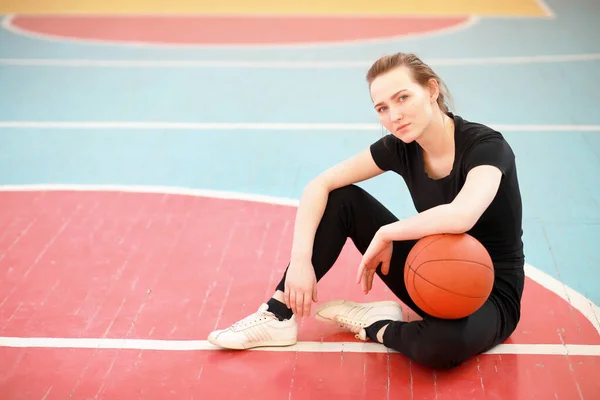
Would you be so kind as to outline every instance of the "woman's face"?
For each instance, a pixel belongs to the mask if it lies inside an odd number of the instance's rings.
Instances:
[[[399,67],[379,76],[371,84],[370,91],[375,110],[382,125],[392,134],[405,143],[409,143],[419,138],[421,134],[429,124],[432,118],[433,108],[436,103],[438,87],[434,79],[430,88],[424,88],[413,80],[409,70],[404,67]]]

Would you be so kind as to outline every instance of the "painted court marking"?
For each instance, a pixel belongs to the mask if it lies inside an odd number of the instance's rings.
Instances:
[[[325,60],[321,61],[241,60],[181,60],[176,59],[166,60],[146,60],[124,59],[119,60],[101,59],[64,59],[42,58],[0,58],[0,65],[43,67],[76,67],[99,68],[246,68],[269,69],[312,69],[367,68],[371,66],[373,61],[364,60],[348,61]],[[511,65],[568,62],[587,62],[600,60],[600,53],[584,53],[580,54],[568,54],[496,57],[423,59],[431,66],[457,66],[480,65]]]
[[[262,131],[314,131],[318,130],[329,131],[381,131],[381,125],[365,123],[195,123],[173,122],[145,122],[139,121],[121,122],[109,122],[91,121],[87,122],[71,121],[0,121],[0,129],[80,129],[138,129],[151,130],[155,129],[213,131],[217,130]],[[489,124],[491,128],[502,131],[533,132],[547,132],[551,131],[562,132],[566,131],[589,132],[600,132],[600,125],[531,125]]]
[[[404,14],[437,15],[442,14],[461,15],[476,13],[485,15],[524,16],[535,18],[552,16],[552,12],[544,0],[505,0],[500,7],[495,2],[467,0],[459,1],[426,0],[418,2],[400,2],[394,1],[372,2],[365,0],[332,0],[325,2],[314,0],[295,0],[280,2],[269,0],[255,0],[251,4],[245,0],[232,0],[221,2],[203,2],[187,0],[174,0],[167,2],[150,2],[138,0],[124,0],[120,2],[88,0],[81,0],[77,2],[60,1],[54,2],[41,2],[37,0],[7,0],[0,7],[0,11],[26,14],[33,13],[42,13],[65,14],[69,13],[94,14],[138,13],[169,15],[186,13],[191,14],[222,15],[324,15],[379,15],[383,14],[392,15]]]
[[[376,343],[359,341],[333,324],[320,324],[312,318],[303,319],[296,346],[237,352],[214,347],[204,340],[211,330],[227,325],[250,312],[268,295],[286,262],[296,200],[229,192],[145,186],[16,185],[0,188],[0,217],[4,229],[0,235],[3,277],[0,286],[3,320],[0,324],[0,356],[4,379],[0,391],[14,398],[138,398],[153,399],[205,397],[282,398],[306,399],[332,397],[431,398],[467,393],[473,398],[593,398],[600,388],[593,378],[600,356],[600,334],[577,308],[585,308],[585,298],[567,292],[561,282],[554,282],[554,289],[573,299],[569,302],[528,278],[523,307],[523,321],[509,340],[451,372],[431,371]],[[351,283],[343,269],[358,262],[359,253],[346,246],[330,281],[323,281],[323,296],[362,297],[360,289]],[[227,384],[231,371],[238,372],[237,387]],[[376,296],[390,297],[384,285],[379,285]],[[539,303],[548,304],[549,310],[540,310]],[[415,315],[407,309],[407,319]]]
[[[0,347],[31,348],[66,348],[109,349],[130,349],[168,351],[192,351],[225,350],[211,344],[205,340],[158,340],[136,339],[84,338],[38,338],[0,337]],[[484,354],[565,355],[600,356],[600,345],[550,344],[501,344]],[[291,346],[283,347],[248,349],[254,351],[295,352],[324,352],[381,353],[396,352],[379,344],[370,342],[365,343],[359,342],[324,342],[304,341]]]
[[[13,23],[13,19],[19,16],[12,14],[7,14],[0,22],[1,28],[15,35],[41,40],[65,43],[79,43],[95,45],[100,45],[142,47],[194,48],[214,49],[231,48],[251,48],[266,49],[289,48],[316,48],[334,46],[350,46],[366,44],[378,44],[400,39],[425,38],[452,34],[470,28],[479,22],[479,17],[469,14],[464,21],[447,27],[429,31],[408,33],[369,38],[358,38],[337,40],[276,43],[185,43],[177,42],[173,43],[156,40],[151,42],[131,40],[124,41],[90,38],[82,38],[70,36],[62,36],[28,30]],[[417,15],[413,18],[423,18]]]
[[[535,2],[547,17],[554,18],[557,16],[549,6],[545,0],[534,0]]]
[[[312,16],[249,16],[229,15],[215,16],[195,14],[184,16],[144,15],[42,15],[36,16],[20,15],[12,17],[8,29],[20,34],[32,34],[47,39],[60,40],[64,39],[84,42],[120,45],[127,44],[138,45],[223,47],[256,46],[321,45],[351,42],[376,41],[441,34],[466,28],[474,24],[474,18],[465,15],[437,17],[428,16],[414,17],[401,15],[340,17],[334,15]]]
[[[148,186],[94,185],[37,185],[10,185],[0,186],[0,190],[5,192],[14,191],[22,192],[27,191],[67,191],[145,193],[184,195],[220,199],[231,199],[297,207],[299,200],[261,195],[219,191],[170,187]],[[0,346],[21,347],[55,347],[74,346],[78,347],[129,346],[136,348],[146,348],[143,346],[152,346],[157,349],[189,349],[189,345],[194,349],[206,349],[208,345],[205,341],[152,341],[133,339],[100,339],[90,338],[86,339],[52,338],[11,338],[1,337]],[[584,296],[561,282],[532,266],[527,264],[524,271],[528,277],[559,297],[576,309],[590,322],[600,336],[600,308]],[[584,345],[569,345],[559,344],[549,345],[527,344],[505,344],[491,351],[514,354],[571,354],[598,355],[600,346]],[[328,344],[309,342],[305,342],[282,351],[354,351],[377,351],[375,347],[361,343],[346,343]],[[320,350],[310,350],[316,347]]]

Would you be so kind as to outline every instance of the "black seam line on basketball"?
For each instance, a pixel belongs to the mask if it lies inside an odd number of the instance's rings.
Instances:
[[[493,268],[488,267],[490,266],[475,261],[464,259],[445,258],[443,259],[439,259],[426,261],[422,262],[419,266],[421,266],[427,263],[437,262],[444,261],[455,261],[469,263],[481,266],[493,271]]]
[[[431,305],[420,295],[419,295],[418,291],[415,291],[414,295],[418,296],[422,303],[432,311],[438,314],[442,314],[436,308]],[[413,287],[417,287],[415,285],[415,278],[417,275],[415,271],[413,269],[413,277],[412,279],[413,283]],[[431,316],[433,315],[421,309],[423,311],[427,314]]]
[[[427,307],[429,310],[439,314],[440,312],[436,308],[432,306],[421,296],[417,290],[416,289],[412,295],[418,297],[425,307]],[[409,270],[413,272],[412,277],[412,287],[416,288],[415,281],[417,275],[414,269],[413,269],[409,267]],[[424,310],[423,309],[423,308],[418,306],[415,301],[416,300],[412,299],[415,304],[421,311],[430,316],[433,316],[433,314]]]
[[[428,247],[439,240],[443,239],[448,234],[441,234],[442,236],[436,239],[429,243],[424,247],[417,253],[415,255],[413,258],[413,262],[418,256],[418,255]],[[410,261],[409,266],[413,264]]]
[[[440,289],[452,294],[459,296],[475,299],[483,299],[488,297],[490,296],[470,296],[454,292],[445,288],[443,288],[431,282],[427,279],[420,275],[417,270],[410,268],[413,270],[414,274],[419,276],[419,277],[433,286]],[[420,266],[424,264],[424,263],[420,265]]]

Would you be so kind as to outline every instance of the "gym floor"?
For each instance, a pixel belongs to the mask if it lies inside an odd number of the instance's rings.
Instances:
[[[600,78],[600,4],[595,0],[426,1],[422,2],[310,1],[277,2],[232,0],[218,4],[180,0],[167,2],[3,0],[0,4],[0,371],[0,399],[192,399],[241,397],[249,399],[341,398],[346,399],[595,399],[600,397],[600,281],[598,244],[600,233],[600,97],[592,81]],[[253,312],[269,297],[288,262],[296,204],[307,181],[324,169],[364,149],[383,135],[364,82],[367,68],[381,55],[399,51],[417,53],[443,77],[453,94],[455,114],[500,129],[516,152],[524,205],[524,238],[528,275],[523,302],[523,318],[516,332],[505,343],[452,371],[430,371],[375,343],[358,341],[353,334],[308,318],[302,319],[297,346],[239,352],[217,349],[205,341],[208,333]],[[350,242],[330,274],[319,285],[319,301],[344,298],[362,302],[394,298],[379,281],[367,297],[353,281],[360,256]],[[361,184],[402,218],[416,212],[401,178],[390,173]]]

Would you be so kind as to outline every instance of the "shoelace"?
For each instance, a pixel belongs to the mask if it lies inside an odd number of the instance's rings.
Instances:
[[[260,310],[234,323],[231,327],[233,330],[237,330],[258,321],[263,320],[274,318],[273,314],[266,311]]]
[[[366,324],[355,323],[349,320],[339,316],[335,318],[335,321],[339,327],[350,330],[351,332],[355,333],[355,338],[365,341],[367,339],[365,330],[363,326],[364,324],[366,328]]]

